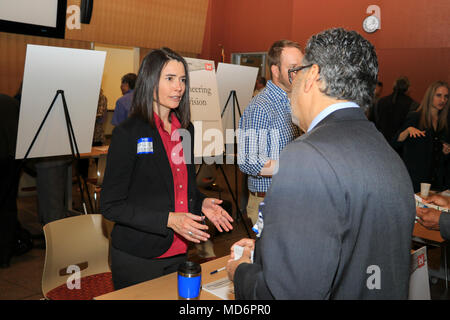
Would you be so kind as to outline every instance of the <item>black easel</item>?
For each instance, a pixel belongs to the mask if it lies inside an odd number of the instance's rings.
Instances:
[[[68,133],[72,156],[72,161],[76,160],[80,161],[80,156],[75,136],[72,125],[65,98],[64,91],[62,90],[58,90],[40,125],[25,155],[19,168],[19,173],[21,168],[28,156],[41,130],[57,99],[59,95],[61,95],[64,111],[67,129]],[[84,213],[87,214],[86,206],[84,196],[84,190],[86,192],[90,206],[91,212],[94,213],[93,207],[87,187],[86,181],[83,179],[84,187],[83,191],[81,180],[82,181],[80,174],[77,169],[77,173],[76,173],[82,201]],[[71,179],[71,177],[68,178]]]
[[[221,115],[222,119],[230,100],[231,98],[232,100],[232,105],[233,127],[235,133],[236,131],[236,120],[235,116],[236,106],[239,113],[239,117],[242,117],[239,104],[235,90],[231,90],[226,103],[223,110],[222,111]],[[242,219],[242,213],[240,209],[239,210],[238,199],[238,179],[237,168],[236,163],[234,168],[235,186],[235,191],[236,193],[235,198],[230,189],[230,193],[232,193],[233,199],[235,202],[237,209],[240,214],[240,215]],[[235,152],[237,152],[237,146],[236,135],[234,135],[234,139],[233,143],[235,148]],[[222,168],[222,172],[225,176],[225,174]]]
[[[244,225],[249,238],[251,238],[251,236],[242,214],[238,201],[238,176],[236,163],[234,168],[235,184],[235,195],[233,192],[230,184],[223,168],[222,164],[216,164],[216,168],[219,168],[224,178],[227,185],[229,191],[235,204],[237,212],[237,219],[241,219]],[[235,90],[231,90],[229,95],[223,110],[222,109],[221,117],[223,118],[224,113],[231,99],[232,99],[232,103],[233,107],[232,111],[233,113],[233,124],[234,132],[236,132],[236,126],[235,111],[237,106],[238,111],[241,118],[241,113],[240,109],[239,104]],[[237,146],[236,135],[234,135],[234,145],[237,153],[236,146]],[[203,162],[199,168],[196,175],[198,175],[203,165]]]

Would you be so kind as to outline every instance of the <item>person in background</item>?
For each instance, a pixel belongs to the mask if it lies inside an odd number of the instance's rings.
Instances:
[[[56,156],[52,157],[39,158],[31,159],[27,159],[23,166],[24,170],[29,172],[36,177],[37,200],[39,221],[43,226],[50,222],[64,218],[71,214],[67,209],[68,205],[66,202],[66,192],[69,179],[69,169],[73,161],[71,156]],[[23,81],[15,97],[21,104]]]
[[[17,193],[19,181],[18,168],[19,170],[19,163],[15,158],[15,153],[19,116],[19,104],[17,100],[4,94],[0,94],[0,108],[2,116],[0,118],[0,165],[1,169],[0,174],[0,268],[6,268],[10,266],[10,261],[14,253],[17,227],[18,223],[17,214]]]
[[[95,122],[92,146],[102,146],[105,142],[105,138],[103,124],[107,110],[107,99],[103,92],[102,88],[100,90],[97,111]],[[82,159],[78,160],[78,169],[81,175],[86,179],[88,179],[89,167],[90,163],[98,163],[98,158],[96,159]]]
[[[395,81],[392,94],[382,98],[378,102],[375,108],[375,124],[379,130],[384,136],[389,143],[405,121],[407,115],[412,107],[416,103],[407,95],[410,85],[410,83],[407,77],[400,77]]]
[[[381,97],[381,93],[383,90],[383,82],[379,81],[378,80],[376,88],[375,89],[375,94],[373,98],[372,104],[364,111],[366,115],[367,119],[368,119],[374,123],[375,123],[375,119],[377,118],[377,114],[376,109],[378,101]]]
[[[21,82],[18,90],[14,96],[14,100],[15,98],[19,103],[20,106],[22,92],[23,82],[22,80]]]
[[[442,238],[446,240],[450,240],[450,213],[445,212],[432,208],[424,208],[416,207],[416,213],[418,217],[418,222],[428,229],[435,230],[439,230]],[[436,194],[434,194],[427,197],[423,197],[423,202],[433,204],[445,208],[450,209],[450,197]]]
[[[408,298],[411,239],[415,216],[415,206],[412,185],[403,162],[365,115],[363,109],[372,102],[378,71],[378,62],[374,46],[355,31],[348,31],[340,28],[327,30],[311,37],[306,46],[302,64],[289,70],[288,74],[294,80],[291,98],[293,115],[299,120],[300,128],[307,132],[292,142],[281,152],[279,170],[274,177],[261,209],[262,214],[258,240],[244,239],[233,245],[231,258],[226,266],[229,278],[234,281],[235,297],[239,299],[402,299]],[[234,251],[236,244],[244,247],[244,254],[237,261]],[[251,252],[254,247],[254,263],[251,263]]]
[[[383,88],[383,83],[380,81],[378,81],[376,87],[375,86],[374,97],[373,102],[369,108],[367,108],[365,112],[367,117],[369,120],[370,121],[375,122],[376,115],[375,112],[376,106],[378,102],[381,97],[382,92]]]
[[[450,141],[448,123],[449,101],[449,85],[443,81],[436,81],[429,86],[417,111],[409,113],[406,120],[392,140],[393,147],[397,149],[402,148],[401,154],[411,177],[414,188],[414,193],[420,191],[420,183],[424,182],[431,183],[431,188],[438,191],[446,189],[450,187],[449,161],[450,145]]]
[[[255,87],[254,91],[253,96],[255,96],[260,93],[265,86],[267,81],[266,81],[265,77],[261,76],[258,76],[256,80]]]
[[[205,215],[220,232],[233,229],[231,224],[233,220],[221,206],[222,200],[207,198],[197,189],[194,159],[194,127],[190,121],[189,78],[187,63],[181,56],[168,48],[162,48],[150,52],[143,60],[139,72],[134,95],[132,112],[129,118],[113,129],[100,200],[100,210],[106,219],[115,222],[112,233],[111,266],[115,290],[125,287],[176,271],[180,263],[186,261],[188,242],[198,243],[206,241],[211,236],[206,232],[208,228],[204,222]]]
[[[100,146],[104,144],[105,142],[105,138],[103,125],[105,117],[107,110],[107,99],[105,95],[104,96],[103,91],[101,88],[100,90],[96,118],[94,130],[93,141],[92,145],[95,146]]]
[[[272,180],[272,176],[277,170],[279,154],[284,147],[299,135],[298,127],[293,123],[288,95],[291,91],[291,84],[288,79],[288,69],[299,66],[303,57],[299,43],[287,40],[281,40],[273,43],[268,53],[268,62],[272,80],[268,81],[262,92],[253,98],[245,109],[239,123],[238,146],[238,161],[239,169],[248,176],[249,197],[247,207],[247,215],[253,225],[256,221],[258,216],[258,207],[263,200]]]
[[[382,92],[383,88],[383,83],[380,81],[378,81],[376,85],[374,96],[374,99],[375,105],[381,97]]]
[[[128,118],[130,111],[132,103],[133,97],[133,92],[135,85],[137,76],[133,73],[128,73],[123,76],[121,80],[121,84],[120,88],[123,96],[117,100],[112,120],[111,119],[111,124],[115,126],[119,125],[123,121]]]

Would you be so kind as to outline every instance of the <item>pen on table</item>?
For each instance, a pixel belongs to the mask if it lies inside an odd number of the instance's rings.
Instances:
[[[223,268],[220,268],[209,273],[212,274],[210,275],[217,273],[226,269],[226,267],[221,267]]]

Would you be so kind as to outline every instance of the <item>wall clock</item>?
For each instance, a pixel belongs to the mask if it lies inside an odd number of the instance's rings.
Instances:
[[[373,15],[366,17],[363,22],[363,30],[368,33],[372,33],[379,29],[380,23],[379,19],[374,15]]]

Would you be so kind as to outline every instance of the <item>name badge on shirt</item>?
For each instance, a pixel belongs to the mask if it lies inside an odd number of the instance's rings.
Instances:
[[[141,138],[138,140],[137,149],[137,154],[153,154],[153,142],[152,138],[148,137],[144,137],[146,138]]]

